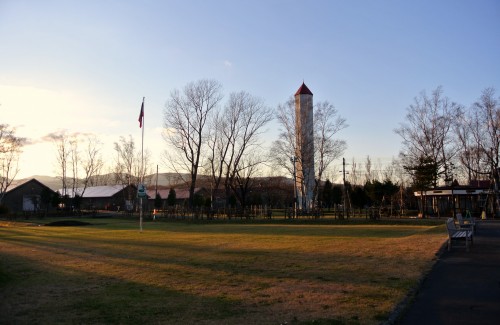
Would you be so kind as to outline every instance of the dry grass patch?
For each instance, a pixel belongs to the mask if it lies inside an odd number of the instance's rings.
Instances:
[[[52,323],[132,324],[139,323],[166,324],[189,323],[214,324],[254,324],[305,323],[317,320],[349,324],[374,324],[384,320],[429,266],[446,237],[442,226],[384,225],[324,225],[147,223],[142,233],[138,231],[136,223],[120,220],[99,220],[99,224],[83,227],[60,227],[16,226],[0,227],[0,315],[7,315],[6,323]]]

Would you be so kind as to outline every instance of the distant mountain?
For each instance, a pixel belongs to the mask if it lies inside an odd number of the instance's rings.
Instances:
[[[176,173],[158,173],[158,187],[167,188],[186,188],[190,179],[190,174],[184,174],[180,175]],[[55,191],[62,188],[62,183],[60,178],[52,176],[35,175],[33,176],[21,179],[17,179],[13,182],[12,187],[34,178],[43,184]],[[100,180],[95,182],[96,184],[103,185],[115,185],[114,181],[115,177],[111,174],[99,175],[95,177]],[[197,180],[197,186],[200,187],[210,188],[212,180],[210,176],[204,175],[198,175]],[[156,185],[156,174],[146,175],[144,182],[148,188],[154,188]],[[288,185],[293,184],[293,179],[281,176],[280,176],[278,177],[272,177],[276,183],[278,180]],[[255,177],[253,180],[266,183],[269,179],[269,177]]]
[[[179,186],[179,184],[184,184],[185,180],[189,179],[189,174],[181,175],[174,173],[158,173],[158,185],[167,187],[172,186]],[[53,190],[58,190],[62,188],[62,183],[59,177],[39,175],[33,175],[35,176],[28,177],[21,179],[16,179],[14,183],[23,183],[28,180],[35,179]],[[156,185],[156,174],[153,174],[145,176],[145,182],[148,187]],[[100,179],[105,179],[109,180],[107,185],[111,185],[113,181],[114,177],[111,175],[100,175],[96,177]]]
[[[17,183],[24,183],[24,182],[32,179],[36,179],[37,180],[51,189],[55,191],[56,190],[60,189],[62,186],[61,180],[59,178],[51,176],[35,175],[33,176],[21,179],[14,181]]]
[[[186,174],[182,174],[180,175],[176,173],[159,173],[158,176],[158,185],[161,186],[173,186],[186,183],[186,180],[189,179],[188,175]],[[156,174],[150,174],[152,175],[145,176],[145,183],[147,183],[147,185],[152,186],[156,185]]]

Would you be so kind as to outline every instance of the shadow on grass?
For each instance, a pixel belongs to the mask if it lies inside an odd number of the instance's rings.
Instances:
[[[434,229],[438,231],[444,231],[444,221],[426,219],[422,220],[410,219],[389,219],[376,221],[361,219],[339,220],[306,219],[292,220],[288,219],[282,220],[188,220],[162,219],[158,221],[144,221],[144,231],[162,231],[201,234],[234,234],[273,235],[308,236],[316,237],[321,236],[329,237],[334,236],[343,237],[378,237],[382,238],[395,237],[405,237],[423,231],[428,231]],[[126,230],[138,230],[139,224],[133,220],[107,219],[108,223],[92,225],[93,227],[101,229]]]
[[[66,272],[66,270],[54,268],[47,264],[34,263],[32,260],[17,256],[1,253],[0,276],[0,323],[7,324],[151,324],[170,324],[193,323],[202,320],[217,320],[224,324],[226,319],[241,316],[244,312],[240,302],[217,297],[213,298],[199,296],[123,280],[113,277],[100,276],[90,271]]]
[[[251,241],[238,248],[231,248],[233,241],[244,240],[248,242],[248,238],[228,238],[218,243],[210,242],[210,238],[204,238],[204,242],[192,243],[187,240],[170,239],[167,232],[164,238],[158,239],[158,234],[153,238],[149,238],[147,233],[133,233],[128,238],[108,237],[96,237],[91,234],[76,234],[71,232],[71,228],[64,234],[39,233],[34,236],[26,236],[26,229],[20,230],[8,229],[11,236],[3,237],[3,240],[27,247],[34,247],[50,251],[55,254],[63,253],[84,259],[96,256],[102,259],[112,260],[124,268],[136,264],[148,263],[158,265],[174,265],[196,269],[206,269],[208,273],[221,272],[251,276],[257,274],[261,277],[275,278],[284,277],[299,279],[310,278],[326,281],[333,279],[331,274],[323,276],[329,264],[335,264],[335,271],[350,271],[365,272],[364,266],[382,266],[394,263],[394,255],[377,255],[378,250],[381,254],[386,248],[377,241],[384,238],[402,238],[429,232],[434,234],[434,229],[403,229],[391,229],[390,231],[370,228],[362,230],[349,228],[340,230],[344,233],[354,231],[344,239],[337,240],[334,235],[330,233],[331,241],[323,238],[323,245],[344,245],[355,238],[371,238],[373,251],[367,255],[360,250],[351,255],[346,255],[339,246],[339,251],[324,251],[320,248],[313,252],[302,252],[286,247],[273,247],[262,244],[255,248]],[[244,232],[235,232],[239,235],[275,235],[265,240],[272,241],[283,235],[281,231],[272,233],[266,226]],[[197,231],[189,232],[182,229],[169,230],[169,232],[199,234],[202,238],[204,234],[226,235],[235,233],[228,231],[205,231],[207,227],[199,226],[204,229],[201,233]],[[334,281],[352,283],[351,275],[345,278],[336,276]],[[358,276],[357,282],[372,281]],[[292,241],[304,240],[298,234],[296,238],[288,239]],[[255,263],[259,260],[268,260],[273,263]],[[300,234],[300,229],[294,229],[291,233]],[[372,269],[371,274],[377,275],[377,269]],[[359,242],[365,244],[367,240],[363,239]],[[298,267],[302,271],[294,273]],[[157,251],[151,255],[151,251]]]
[[[58,221],[50,222],[46,224],[45,225],[45,226],[60,227],[68,227],[83,226],[87,226],[92,225],[91,223],[77,220],[62,220]]]
[[[289,297],[280,298],[279,304],[296,303],[307,289],[320,290],[326,295],[341,295],[343,301],[354,300],[375,302],[389,300],[395,292],[403,292],[411,286],[412,280],[395,274],[408,260],[397,260],[392,256],[377,255],[377,251],[385,248],[379,243],[383,236],[365,236],[359,244],[371,239],[374,247],[369,253],[354,250],[352,254],[330,250],[302,251],[285,246],[297,242],[309,243],[317,227],[284,226],[288,243],[284,246],[265,246],[284,236],[278,226],[216,225],[152,224],[156,229],[140,233],[136,230],[126,229],[117,231],[107,225],[78,228],[53,229],[38,227],[17,229],[11,228],[0,231],[0,238],[7,243],[21,247],[26,251],[39,251],[53,257],[66,258],[80,264],[59,269],[48,260],[44,262],[32,258],[6,255],[5,259],[23,264],[34,270],[38,282],[18,277],[26,266],[21,266],[5,274],[16,274],[15,281],[23,280],[22,288],[36,287],[38,292],[48,292],[46,301],[59,300],[70,296],[57,311],[66,314],[76,311],[79,316],[74,323],[135,323],[139,322],[176,323],[215,319],[214,323],[231,323],[232,319],[255,319],[260,307],[274,304],[274,287],[290,291]],[[31,302],[16,314],[23,318],[23,312],[32,317],[55,307],[54,303],[44,306],[42,298],[32,301],[29,295],[20,289],[19,295],[15,290],[2,299],[0,312],[14,308],[7,302],[11,297]],[[249,291],[245,294],[259,299],[256,305],[242,299],[229,299],[224,291],[214,292],[220,279],[223,290]],[[354,240],[352,235],[338,241],[333,234],[323,234],[316,239],[323,245],[337,245]],[[164,277],[157,285],[140,285],[141,277],[152,274]],[[425,229],[404,226],[400,230],[411,236],[422,233]],[[94,267],[104,266],[102,270],[84,270],[83,261],[94,261]],[[353,287],[372,290],[359,296],[352,296]],[[393,240],[406,236],[393,236],[398,227],[382,230],[393,235],[385,238]],[[202,286],[211,291],[212,296],[204,295]],[[170,282],[176,282],[177,291],[170,289]],[[233,246],[233,241],[244,241],[242,246]],[[265,238],[265,242],[255,243],[253,239]],[[107,267],[117,275],[106,274]],[[375,227],[369,227],[357,233],[365,232]],[[220,242],[213,242],[220,237],[225,239]],[[331,299],[324,307],[330,308]],[[375,315],[386,315],[378,310]],[[383,267],[396,264],[392,269]],[[185,232],[186,236],[175,237]],[[301,231],[308,234],[303,237]],[[180,289],[185,284],[186,290]]]

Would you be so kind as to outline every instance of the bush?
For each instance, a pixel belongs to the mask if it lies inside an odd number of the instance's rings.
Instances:
[[[9,208],[7,206],[3,205],[0,204],[0,215],[4,214],[8,214],[9,212]]]

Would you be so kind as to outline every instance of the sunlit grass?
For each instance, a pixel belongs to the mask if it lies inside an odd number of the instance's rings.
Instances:
[[[90,219],[91,227],[52,227],[0,222],[0,313],[7,323],[66,323],[165,324],[192,323],[215,324],[269,324],[310,322],[317,320],[350,324],[375,324],[386,319],[397,303],[401,301],[428,267],[445,238],[444,227],[431,225],[307,224],[196,223],[166,222],[146,223],[143,232],[139,232],[137,222],[124,220]]]

